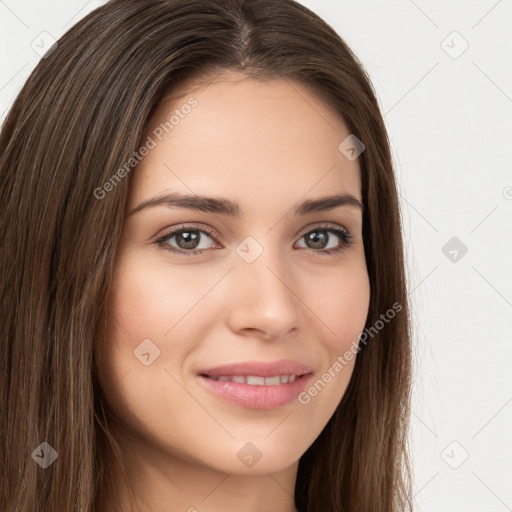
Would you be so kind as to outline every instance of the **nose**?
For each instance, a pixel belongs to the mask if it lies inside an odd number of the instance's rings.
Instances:
[[[293,276],[292,268],[283,261],[283,255],[279,253],[277,249],[265,249],[254,262],[249,263],[241,257],[235,257],[235,268],[230,273],[230,282],[228,314],[227,319],[230,329],[239,334],[247,331],[264,339],[269,340],[281,338],[297,327],[298,315],[298,310],[302,304],[297,280]]]

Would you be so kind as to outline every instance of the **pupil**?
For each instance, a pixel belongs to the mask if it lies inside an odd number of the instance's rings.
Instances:
[[[196,232],[185,231],[180,233],[176,234],[177,243],[181,248],[188,249],[193,249],[197,247],[200,238]],[[312,241],[313,248],[317,249],[325,247],[327,240],[326,233],[321,231],[317,231],[309,234],[308,239],[311,243]]]
[[[319,232],[314,232],[309,235],[309,240],[313,242],[315,250],[316,249],[325,247],[326,241],[326,236],[325,232],[323,232],[317,231]],[[320,245],[316,244],[320,243]]]
[[[176,239],[177,243],[180,248],[190,249],[194,249],[197,245],[200,237],[194,232],[190,232],[187,231],[176,234]]]

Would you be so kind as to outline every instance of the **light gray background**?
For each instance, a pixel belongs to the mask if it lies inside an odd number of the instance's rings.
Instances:
[[[512,66],[512,0],[458,1],[397,0],[384,2],[376,0],[302,0],[303,4],[315,11],[336,29],[361,59],[374,84],[389,131],[398,178],[404,225],[411,299],[414,310],[415,374],[411,439],[416,510],[420,512],[500,512],[512,509],[512,388],[511,383],[512,255]],[[82,17],[104,2],[81,0],[0,0],[0,115],[2,119],[29,74],[46,48]]]

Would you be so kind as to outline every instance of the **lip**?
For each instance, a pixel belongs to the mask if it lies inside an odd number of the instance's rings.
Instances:
[[[312,372],[312,368],[306,365],[290,360],[281,359],[275,361],[267,362],[247,361],[228,364],[203,370],[197,373],[201,375],[206,375],[214,377],[225,376],[234,376],[239,375],[244,376],[253,375],[267,377],[272,377],[278,375],[289,375],[294,374],[298,376]]]
[[[312,369],[308,366],[289,360],[280,360],[272,362],[259,362],[249,361],[224,365],[200,371],[197,375],[199,382],[218,397],[235,405],[251,409],[268,410],[280,408],[296,399],[305,387],[312,374]],[[272,377],[278,375],[292,375],[296,375],[294,382],[276,385],[252,385],[241,383],[214,380],[208,377],[231,376],[252,376]]]

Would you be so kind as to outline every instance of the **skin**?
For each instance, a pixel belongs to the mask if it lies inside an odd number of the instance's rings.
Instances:
[[[147,136],[192,96],[199,102],[141,162],[133,172],[125,222],[108,301],[108,320],[105,340],[98,347],[100,382],[108,403],[120,421],[119,439],[126,459],[130,485],[141,511],[261,512],[295,512],[293,497],[299,459],[325,427],[346,390],[356,359],[351,360],[307,405],[295,401],[275,410],[255,410],[225,402],[200,385],[196,376],[199,370],[237,361],[291,359],[313,367],[313,384],[352,344],[364,328],[369,306],[370,291],[363,244],[361,211],[348,205],[299,217],[292,210],[301,201],[347,192],[362,201],[359,163],[346,158],[337,147],[350,133],[342,118],[295,81],[278,80],[261,82],[227,71],[205,87],[204,82],[189,82],[162,102],[148,124]],[[160,205],[129,213],[143,201],[172,191],[237,200],[243,213],[241,218]],[[181,255],[168,252],[154,241],[182,223],[192,224],[191,232],[203,227],[213,229],[213,237],[200,233],[201,255]],[[347,230],[353,243],[339,253],[317,254],[304,236],[324,223]],[[147,338],[159,348],[161,355],[146,367],[133,352]],[[250,235],[264,250],[252,263],[247,263],[235,250]],[[257,463],[248,469],[236,455],[248,441],[263,454]],[[128,506],[128,487],[117,467],[113,469],[123,510],[139,510]],[[337,234],[320,230],[329,249],[344,243]],[[183,242],[170,235],[165,244],[191,251]],[[103,510],[114,510],[109,502]]]

